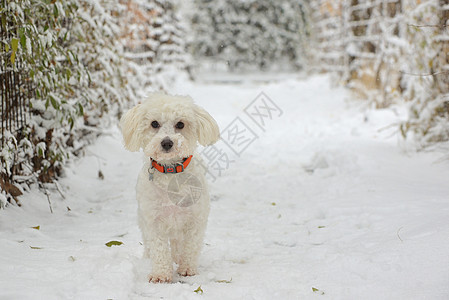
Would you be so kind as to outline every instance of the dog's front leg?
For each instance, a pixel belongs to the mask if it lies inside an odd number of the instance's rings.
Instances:
[[[173,263],[171,257],[168,241],[168,239],[157,238],[149,239],[149,254],[152,266],[152,271],[149,277],[149,282],[160,283],[171,282],[173,274]]]
[[[202,247],[203,240],[204,236],[204,229],[191,228],[191,229],[186,230],[184,238],[182,247],[179,252],[180,255],[178,265],[177,273],[183,276],[193,276],[197,274],[197,270],[198,260]]]

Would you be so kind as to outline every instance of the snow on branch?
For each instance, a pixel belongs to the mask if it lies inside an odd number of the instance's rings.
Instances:
[[[410,119],[400,128],[405,138],[409,134],[413,135],[425,145],[430,142],[449,140],[447,130],[442,129],[449,127],[448,95],[449,91],[449,59],[447,55],[449,48],[449,33],[448,28],[449,20],[449,5],[444,0],[358,0],[354,1],[344,0],[337,1],[323,0],[316,0],[309,3],[312,10],[312,47],[319,51],[312,51],[310,57],[313,69],[321,71],[337,71],[343,80],[362,97],[374,102],[378,107],[385,107],[403,98],[410,102]]]

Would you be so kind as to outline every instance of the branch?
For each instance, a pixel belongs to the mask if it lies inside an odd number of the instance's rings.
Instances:
[[[416,28],[427,27],[437,27],[439,28],[445,27],[449,26],[445,24],[439,25],[421,25],[407,24],[407,26],[416,27]]]
[[[66,198],[60,187],[60,186],[57,180],[54,181],[56,187],[62,198],[63,199],[65,200]]]
[[[401,73],[405,75],[416,76],[420,77],[433,76],[447,74],[449,74],[449,71],[443,71],[431,73],[418,74],[416,73],[410,73],[402,71],[398,71]]]
[[[35,176],[38,183],[38,186],[43,188],[44,190],[44,194],[46,195],[49,206],[50,211],[53,215],[53,211],[52,204],[50,198],[50,194],[45,186],[46,185],[42,182],[39,182],[39,176],[38,176],[36,172],[32,170],[29,166],[25,164],[25,166],[31,170],[32,174],[33,175]]]
[[[44,193],[47,197],[48,202],[50,211],[53,215],[53,211],[52,204],[50,198],[50,194],[45,186],[45,184],[43,183],[41,183],[42,188],[43,186],[44,192]]]

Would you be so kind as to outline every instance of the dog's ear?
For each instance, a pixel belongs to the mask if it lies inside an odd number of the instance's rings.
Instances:
[[[220,136],[219,128],[216,122],[209,113],[199,106],[195,105],[195,113],[197,121],[197,131],[198,141],[201,145],[205,146],[214,144],[219,140]]]
[[[141,143],[141,138],[139,130],[139,124],[141,120],[142,114],[140,111],[141,105],[142,104],[138,104],[123,115],[120,121],[120,125],[124,141],[125,148],[133,152],[139,151],[141,146],[140,141]]]

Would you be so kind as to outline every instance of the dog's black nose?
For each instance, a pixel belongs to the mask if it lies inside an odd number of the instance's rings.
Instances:
[[[162,148],[167,151],[171,149],[173,145],[173,141],[168,137],[166,137],[162,140],[161,144]]]

